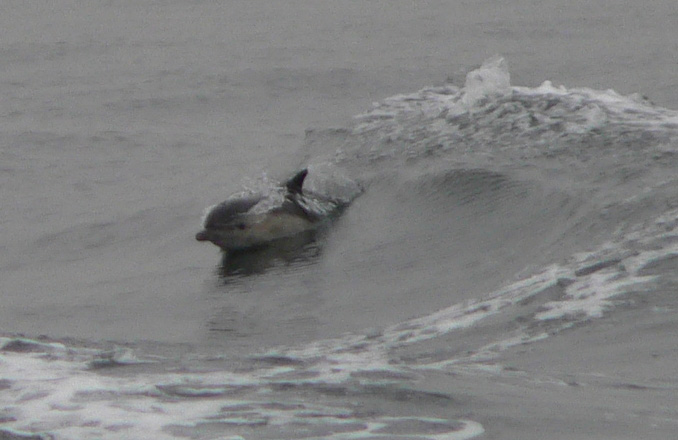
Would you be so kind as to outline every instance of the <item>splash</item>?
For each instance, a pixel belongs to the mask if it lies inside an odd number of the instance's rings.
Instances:
[[[464,89],[464,93],[461,100],[468,108],[472,108],[478,105],[481,101],[489,99],[494,99],[510,95],[512,91],[510,81],[510,75],[506,61],[501,56],[496,56],[485,61],[480,68],[473,71],[467,74]]]

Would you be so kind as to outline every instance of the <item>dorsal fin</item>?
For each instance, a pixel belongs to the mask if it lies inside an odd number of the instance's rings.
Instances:
[[[302,194],[302,186],[305,179],[308,173],[308,169],[304,169],[299,172],[296,175],[286,182],[285,186],[287,190],[290,194]]]

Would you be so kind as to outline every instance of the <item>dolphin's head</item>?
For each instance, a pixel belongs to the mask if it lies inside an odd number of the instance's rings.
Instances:
[[[203,230],[196,234],[196,240],[201,241],[209,241],[225,250],[234,250],[244,248],[251,247],[250,240],[247,239],[248,233],[257,222],[260,216],[251,212],[252,208],[263,199],[260,197],[252,197],[226,201],[212,208],[207,214],[203,223]]]

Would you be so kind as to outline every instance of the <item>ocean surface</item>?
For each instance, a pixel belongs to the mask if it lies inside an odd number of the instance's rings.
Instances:
[[[4,1],[0,6],[0,439],[364,439],[431,440],[485,439],[670,439],[678,429],[678,10],[674,0],[624,1],[328,1]],[[274,192],[285,179],[307,166],[307,189],[351,204],[318,240],[292,253],[259,253],[241,262],[223,258],[217,247],[194,240],[205,209],[235,194]]]

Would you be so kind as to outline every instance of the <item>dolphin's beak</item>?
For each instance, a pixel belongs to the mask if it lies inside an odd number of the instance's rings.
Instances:
[[[203,230],[203,231],[198,232],[195,237],[197,241],[209,241],[209,234],[207,230]]]

